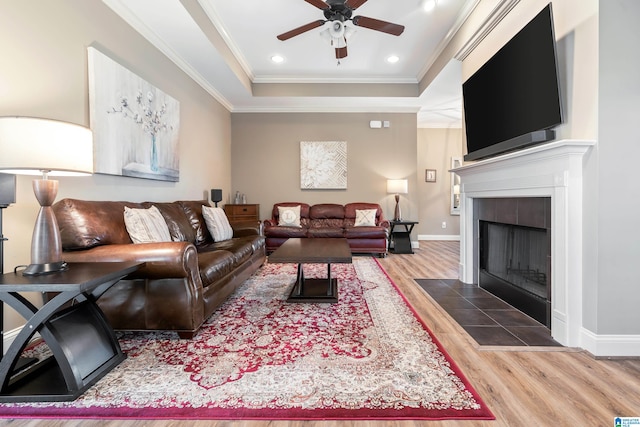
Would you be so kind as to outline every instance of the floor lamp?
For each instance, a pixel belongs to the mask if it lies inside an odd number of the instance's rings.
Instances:
[[[62,253],[60,233],[52,207],[58,192],[58,181],[49,179],[50,176],[66,176],[89,175],[93,172],[93,151],[92,134],[90,130],[78,125],[54,120],[26,117],[0,117],[0,172],[15,174],[34,175],[41,175],[42,179],[33,179],[33,190],[40,207],[32,237],[31,248],[31,264],[21,272],[26,276],[33,276],[57,272],[66,269],[66,264],[62,259]]]

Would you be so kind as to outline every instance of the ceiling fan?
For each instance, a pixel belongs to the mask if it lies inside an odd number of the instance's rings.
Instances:
[[[279,40],[284,41],[330,22],[331,24],[328,28],[321,32],[321,35],[329,39],[335,48],[336,57],[338,60],[347,56],[347,48],[346,43],[347,39],[354,31],[354,29],[345,25],[347,21],[351,21],[354,25],[398,36],[404,31],[404,26],[376,19],[363,16],[352,16],[354,10],[363,4],[368,0],[303,0],[308,3],[322,10],[326,19],[322,19],[314,21],[277,36]]]

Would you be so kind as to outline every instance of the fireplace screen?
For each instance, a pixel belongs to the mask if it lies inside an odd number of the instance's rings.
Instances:
[[[486,223],[487,231],[485,239],[486,246],[483,254],[484,262],[484,268],[487,272],[535,295],[547,299],[547,258],[549,253],[548,248],[547,231],[543,229],[492,223]]]

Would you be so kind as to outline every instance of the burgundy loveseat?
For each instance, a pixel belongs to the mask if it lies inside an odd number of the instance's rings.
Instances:
[[[379,204],[360,202],[343,205],[330,203],[310,205],[305,203],[292,202],[276,203],[272,211],[272,218],[264,221],[263,226],[267,252],[272,252],[289,238],[346,238],[353,253],[370,253],[385,257],[387,253],[390,223],[384,219],[382,210]],[[300,205],[300,226],[287,226],[279,225],[279,207],[295,207]],[[375,208],[375,226],[355,226],[356,218],[356,210],[370,210]]]

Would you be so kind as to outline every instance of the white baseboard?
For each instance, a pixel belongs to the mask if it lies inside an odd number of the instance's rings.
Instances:
[[[418,235],[418,241],[422,240],[429,241],[427,240],[444,241],[459,241],[461,236],[457,235]]]
[[[581,331],[581,339],[582,347],[596,357],[640,357],[640,335],[600,335],[583,328]]]

